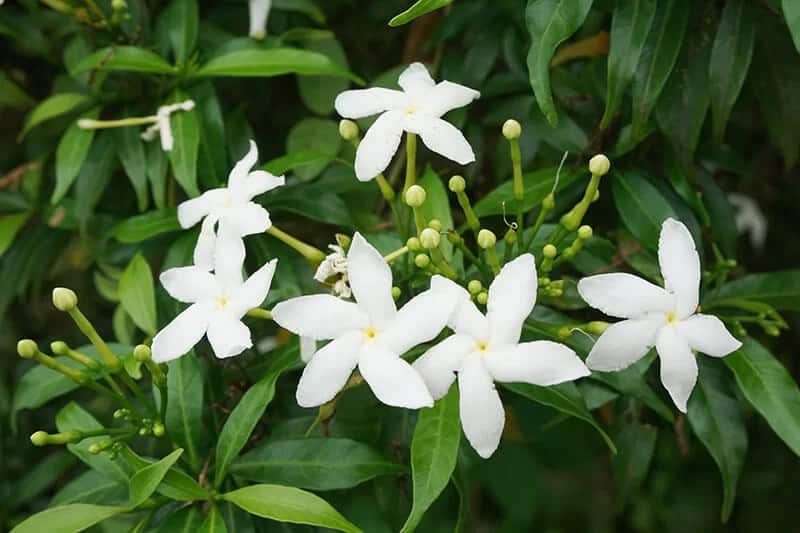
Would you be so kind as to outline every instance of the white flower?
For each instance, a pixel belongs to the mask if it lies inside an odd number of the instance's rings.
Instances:
[[[347,259],[343,248],[338,245],[328,245],[333,252],[327,256],[318,267],[313,278],[320,283],[327,283],[329,279],[336,278],[332,284],[332,293],[337,296],[343,298],[349,298],[353,295],[349,285],[349,281],[347,269]]]
[[[505,421],[505,413],[494,382],[524,382],[542,386],[553,385],[587,376],[590,372],[575,352],[562,344],[548,341],[519,342],[523,324],[535,305],[537,286],[537,280],[534,257],[530,254],[524,254],[503,266],[488,290],[487,313],[485,317],[470,299],[466,290],[450,281],[440,278],[433,289],[455,291],[460,301],[448,324],[456,333],[433,347],[413,364],[421,374],[435,399],[445,396],[458,374],[460,401],[460,416],[464,433],[472,446],[480,456],[486,458],[492,455],[499,444]]]
[[[271,225],[269,214],[262,206],[252,202],[252,198],[285,183],[284,176],[277,177],[265,171],[250,171],[258,159],[258,153],[256,143],[250,140],[250,150],[234,167],[229,175],[228,186],[207,191],[200,196],[181,203],[178,207],[178,219],[182,228],[189,228],[203,220],[199,237],[194,252],[194,264],[198,267],[211,270],[213,266],[216,247],[217,234],[215,227],[219,225],[219,234],[223,232],[241,237],[266,231]]]
[[[728,194],[728,197],[730,202],[736,210],[735,215],[735,221],[738,233],[741,234],[749,233],[750,241],[754,249],[758,251],[763,251],[766,240],[768,228],[768,222],[763,212],[756,201],[751,197],[743,194],[735,193]]]
[[[578,284],[578,292],[588,304],[610,316],[627,319],[610,326],[595,343],[586,361],[590,369],[601,371],[617,371],[627,367],[641,358],[655,345],[660,359],[661,380],[679,411],[686,412],[687,402],[696,382],[698,369],[693,350],[715,357],[722,357],[738,349],[742,344],[732,336],[717,317],[697,313],[701,275],[700,262],[692,236],[682,223],[670,218],[663,222],[659,242],[658,257],[662,275],[665,281],[665,289],[636,276],[624,273],[601,274],[582,279]]]
[[[347,256],[351,287],[357,302],[348,302],[330,295],[319,294],[297,297],[278,304],[272,312],[275,323],[297,334],[319,340],[333,339],[312,356],[301,377],[296,394],[298,404],[304,407],[318,406],[330,401],[347,382],[356,366],[378,399],[387,405],[411,408],[432,406],[433,400],[420,375],[400,356],[416,345],[432,340],[441,332],[453,310],[456,301],[445,291],[428,290],[414,297],[398,311],[392,297],[392,272],[380,253],[356,232]]]
[[[381,113],[364,137],[357,150],[355,162],[356,177],[362,181],[369,181],[385,170],[398,148],[403,131],[418,134],[429,149],[462,165],[476,160],[473,151],[461,132],[451,124],[439,118],[450,110],[465,106],[480,96],[479,92],[459,84],[446,81],[436,84],[422,63],[413,63],[400,76],[398,82],[403,91],[380,88],[346,91],[338,95],[335,102],[336,111],[343,117],[355,119]]]
[[[141,138],[148,142],[154,140],[157,134],[160,136],[161,145],[163,150],[168,152],[172,150],[174,143],[171,126],[171,114],[178,111],[191,111],[195,106],[194,100],[187,100],[183,102],[162,106],[158,108],[155,118],[156,122],[141,134]]]
[[[266,35],[268,18],[271,7],[272,0],[249,0],[248,4],[249,12],[249,36],[256,39],[263,39]]]
[[[242,240],[234,234],[222,233],[217,241],[218,250],[214,274],[208,272],[205,268],[194,266],[174,268],[161,273],[160,281],[169,294],[177,300],[191,304],[153,338],[152,349],[153,359],[157,362],[166,362],[184,355],[206,335],[216,356],[221,359],[237,355],[252,345],[250,332],[241,319],[249,310],[260,306],[267,296],[278,260],[273,260],[262,267],[245,281],[241,275],[245,252]]]

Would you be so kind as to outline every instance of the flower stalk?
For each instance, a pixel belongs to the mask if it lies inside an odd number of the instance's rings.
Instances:
[[[272,225],[265,231],[270,235],[280,240],[294,249],[302,255],[315,267],[325,259],[325,254],[320,250],[292,236]]]

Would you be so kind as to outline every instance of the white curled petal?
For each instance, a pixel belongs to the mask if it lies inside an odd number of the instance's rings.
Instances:
[[[254,273],[239,287],[232,293],[230,305],[231,313],[235,316],[241,318],[251,309],[260,307],[266,298],[270,288],[277,264],[277,259],[274,259],[267,263]]]
[[[242,196],[240,198],[245,201],[250,200],[256,196],[281,186],[285,185],[285,176],[275,176],[266,171],[258,170],[250,173],[239,191]]]
[[[682,412],[686,413],[686,405],[697,380],[698,372],[697,361],[688,344],[678,333],[676,328],[670,327],[662,327],[658,334],[656,344],[660,360],[661,380],[677,408]]]
[[[161,273],[159,277],[160,282],[170,296],[181,302],[188,303],[194,303],[201,300],[211,298],[219,292],[219,287],[216,279],[214,275],[204,269],[194,266],[189,266],[185,267],[179,267],[170,269]]]
[[[723,357],[739,349],[743,344],[733,336],[718,317],[712,315],[696,314],[684,320],[677,324],[678,333],[687,341],[690,347],[694,350],[713,357]]]
[[[414,297],[403,306],[397,313],[394,319],[390,322],[381,339],[382,344],[386,346],[394,353],[400,355],[417,345],[432,340],[443,330],[452,314],[456,302],[449,294],[432,290],[428,290]]]
[[[363,337],[360,332],[353,331],[336,338],[317,351],[306,366],[300,379],[296,393],[296,398],[299,405],[303,407],[315,407],[331,401],[347,382],[358,361],[358,356]]]
[[[489,335],[489,328],[488,321],[471,300],[468,291],[454,282],[442,276],[436,276],[431,279],[431,290],[446,291],[457,302],[447,325],[457,333],[462,334],[469,335],[477,339],[487,339]]]
[[[522,382],[542,386],[549,386],[578,379],[587,376],[591,373],[584,363],[573,350],[562,344],[550,341],[534,341],[520,344],[512,348],[489,353],[485,358],[485,364],[494,380],[504,382]]]
[[[480,97],[480,92],[465,86],[455,83],[447,81],[442,81],[435,86],[430,97],[424,104],[424,111],[431,116],[440,117],[450,111],[467,105]]]
[[[160,109],[157,115],[157,122],[162,150],[166,152],[170,152],[174,145],[174,138],[171,127],[171,113],[167,112],[161,112]]]
[[[207,336],[216,357],[221,359],[235,356],[240,354],[253,345],[249,328],[235,316],[226,312],[215,314],[208,328]]]
[[[299,341],[299,348],[301,360],[305,363],[308,363],[313,356],[317,350],[317,341],[311,337],[300,336]]]
[[[695,313],[698,304],[701,273],[699,258],[691,232],[680,222],[670,218],[663,222],[659,240],[659,246],[658,253],[660,268],[665,281],[665,288],[676,296],[676,309],[682,319]]]
[[[362,118],[393,109],[401,109],[406,106],[407,98],[401,91],[383,88],[370,88],[366,89],[344,91],[337,96],[335,102],[335,108],[338,114],[345,118],[354,119]]]
[[[658,330],[664,323],[663,319],[630,319],[613,324],[607,328],[594,344],[586,360],[586,365],[593,370],[606,372],[622,370],[640,359],[654,346]]]
[[[405,122],[405,130],[419,134],[423,142],[430,150],[462,165],[476,161],[473,149],[460,130],[445,120],[438,118],[424,116],[420,114],[409,117]]]
[[[250,171],[256,163],[258,159],[258,149],[256,143],[250,139],[248,152],[237,162],[229,174],[228,181],[228,188],[231,193],[238,195],[239,191],[238,189],[243,186]]]
[[[412,365],[421,375],[434,399],[438,399],[446,395],[456,376],[456,371],[461,368],[464,359],[475,347],[475,341],[471,336],[455,334],[445,339],[433,347],[416,360]]]
[[[276,305],[271,312],[275,322],[282,327],[296,334],[316,340],[325,340],[334,338],[346,332],[366,328],[369,322],[367,316],[354,302],[348,302],[327,294],[317,294],[292,298]]]
[[[387,326],[396,315],[396,307],[391,293],[392,287],[392,274],[389,266],[380,253],[357,232],[354,236],[347,255],[348,277],[351,289],[359,306],[364,310],[375,325],[380,327]]]
[[[171,322],[154,336],[151,348],[153,360],[158,363],[163,363],[180,357],[192,349],[204,336],[214,312],[213,301],[204,301],[193,304],[183,311]]]
[[[414,99],[424,99],[430,96],[430,92],[436,85],[425,65],[416,61],[410,65],[399,75],[398,84],[402,89]]]
[[[201,225],[201,230],[198,237],[193,254],[193,259],[194,265],[205,270],[210,271],[214,269],[214,264],[216,253],[217,241],[217,237],[215,229],[216,219],[213,215],[209,215],[203,221]]]
[[[369,181],[386,169],[399,146],[403,131],[403,116],[401,112],[395,111],[388,111],[380,115],[367,131],[356,152],[355,163],[355,169],[356,177],[361,181]]]
[[[227,189],[221,188],[205,191],[202,195],[185,201],[178,205],[177,211],[178,221],[182,228],[186,229],[195,225],[202,219],[208,215],[223,203],[228,194]]]
[[[358,367],[361,374],[379,401],[387,405],[412,409],[433,406],[433,399],[419,373],[407,362],[396,355],[374,345],[370,346],[365,345],[362,349],[359,358]]]
[[[504,265],[499,273],[491,284],[488,291],[487,312],[487,317],[490,329],[490,338],[493,344],[497,345],[506,344],[516,344],[519,340],[523,324],[535,305],[538,283],[534,257],[530,254],[524,254]]]
[[[272,0],[249,0],[248,4],[249,16],[249,36],[258,39],[263,39],[266,34],[268,18],[271,6]]]
[[[502,434],[505,421],[505,414],[501,400],[490,375],[479,356],[471,355],[466,358],[463,365],[458,374],[460,402],[460,415],[462,427],[465,435],[473,448],[481,457],[486,458],[490,457],[498,447]]]
[[[243,240],[237,234],[228,232],[224,228],[220,228],[219,233],[216,239],[213,254],[215,275],[226,296],[230,298],[234,295],[237,289],[242,286],[243,280],[242,271],[245,258],[245,248]]]
[[[643,316],[649,313],[667,313],[673,309],[674,297],[661,288],[637,276],[625,273],[610,273],[590,276],[582,279],[578,282],[577,288],[581,298],[591,306],[601,311],[607,315],[619,318],[635,318]]]
[[[265,208],[253,202],[248,202],[227,210],[219,222],[221,232],[223,228],[227,231],[241,237],[261,233],[267,230],[271,225],[269,214]]]

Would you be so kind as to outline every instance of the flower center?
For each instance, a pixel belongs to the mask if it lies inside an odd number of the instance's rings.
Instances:
[[[218,310],[221,310],[226,308],[229,303],[229,301],[225,295],[218,297],[216,301],[216,306]]]
[[[228,194],[228,196],[227,194],[223,203],[223,207],[228,208],[232,207],[233,201],[232,195]]]
[[[413,105],[409,104],[404,110],[405,115],[413,115],[417,113],[417,108]]]
[[[670,311],[666,316],[666,320],[667,324],[671,325],[675,325],[679,322],[679,318],[678,314],[674,311]]]
[[[373,341],[377,336],[379,331],[375,328],[371,326],[369,326],[363,330],[364,339],[369,342],[369,341]]]
[[[476,351],[477,351],[483,354],[483,353],[487,352],[489,348],[489,343],[486,341],[480,340],[476,342]]]

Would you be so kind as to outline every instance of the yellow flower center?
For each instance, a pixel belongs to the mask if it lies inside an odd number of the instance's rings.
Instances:
[[[416,106],[410,105],[409,105],[404,109],[404,113],[407,115],[412,115],[416,114],[417,110]]]
[[[378,333],[378,331],[373,327],[371,326],[364,329],[363,332],[365,340],[369,341],[373,340],[377,337]]]
[[[476,350],[480,352],[485,352],[487,351],[489,346],[487,341],[477,341],[476,344]]]
[[[217,309],[221,310],[227,307],[229,301],[225,295],[218,297],[216,301],[216,305]]]
[[[667,324],[671,325],[675,325],[679,322],[679,318],[678,314],[674,311],[672,311],[667,314],[666,318]]]

